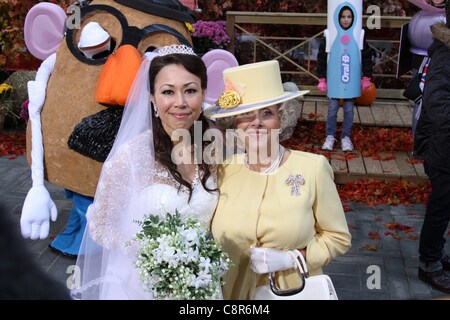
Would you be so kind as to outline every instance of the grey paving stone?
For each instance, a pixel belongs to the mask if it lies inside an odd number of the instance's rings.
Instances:
[[[432,288],[417,278],[419,236],[425,210],[424,205],[398,206],[391,206],[387,205],[372,207],[359,203],[348,203],[354,210],[346,212],[347,222],[351,226],[350,231],[352,235],[352,247],[347,254],[337,257],[328,265],[324,267],[324,271],[331,277],[341,300],[382,300],[437,299],[446,295]],[[20,157],[14,160],[9,160],[4,157],[0,157],[0,201],[8,207],[8,212],[16,221],[16,228],[20,233],[19,222],[23,202],[31,185],[30,172],[25,157]],[[49,239],[35,241],[27,240],[27,244],[32,252],[33,257],[54,277],[65,283],[68,277],[67,268],[74,264],[74,260],[66,259],[48,249]],[[71,208],[71,200],[65,198],[63,188],[52,184],[45,183],[58,209],[59,215],[56,222],[51,222],[50,229],[50,234],[56,234],[62,231],[67,221]],[[416,231],[411,233],[397,232],[401,239],[397,240],[384,234],[387,230],[396,233],[390,230],[384,225],[388,222],[397,222],[414,227]],[[380,288],[370,290],[366,284],[373,272],[368,272],[369,266],[378,266],[380,271]],[[380,240],[371,240],[368,232],[378,232]],[[370,251],[364,248],[365,245],[375,245],[378,251]],[[405,238],[407,234],[416,235],[417,241]],[[446,249],[450,254],[450,240],[446,245]]]

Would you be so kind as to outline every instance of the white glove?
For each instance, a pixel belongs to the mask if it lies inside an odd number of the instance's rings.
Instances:
[[[254,272],[258,274],[262,274],[284,270],[295,268],[296,265],[293,257],[291,251],[287,251],[270,248],[264,248],[256,247],[249,249],[249,253],[251,261],[251,267]]]
[[[55,204],[50,197],[50,195],[47,190],[42,184],[38,186],[33,186],[29,191],[24,202],[20,223],[23,237],[33,239],[31,240],[42,239],[40,240],[47,238],[49,233],[49,220],[51,216],[52,221],[56,221],[58,213]]]
[[[22,234],[25,238],[38,239],[44,239],[48,236],[49,230],[49,222],[50,216],[54,222],[57,217],[57,209],[48,192],[44,185],[44,155],[40,113],[45,102],[47,83],[50,75],[53,70],[56,57],[53,53],[41,65],[36,75],[36,81],[28,81],[29,111],[32,137],[31,142],[31,157],[32,161],[31,166],[31,170],[33,186],[29,191],[25,200],[20,221]]]

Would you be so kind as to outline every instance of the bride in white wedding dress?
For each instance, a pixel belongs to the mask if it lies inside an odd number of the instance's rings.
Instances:
[[[200,110],[207,83],[206,68],[202,60],[188,47],[181,45],[172,45],[147,54],[136,77],[128,98],[120,128],[112,150],[103,167],[93,204],[89,208],[87,214],[88,223],[78,257],[76,271],[73,276],[73,286],[72,295],[77,299],[153,299],[152,293],[143,287],[139,278],[139,270],[132,265],[136,257],[137,247],[125,245],[141,229],[137,221],[142,221],[145,214],[162,215],[168,212],[173,213],[177,210],[183,218],[192,217],[198,220],[209,230],[212,216],[217,204],[218,196],[216,177],[216,167],[201,160],[197,165],[195,149],[202,154],[206,144],[199,146],[183,141],[186,148],[181,148],[185,161],[181,162],[174,162],[171,152],[177,142],[170,141],[175,130],[184,129],[193,134],[194,121],[201,121],[202,131],[208,130],[208,125]],[[220,288],[216,289],[220,298]]]

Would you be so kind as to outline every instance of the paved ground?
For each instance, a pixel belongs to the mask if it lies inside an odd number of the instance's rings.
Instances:
[[[373,208],[356,203],[351,203],[352,211],[346,213],[353,239],[350,251],[345,255],[336,259],[324,269],[329,274],[335,285],[340,300],[360,300],[379,299],[390,300],[431,299],[449,296],[435,290],[417,278],[418,256],[418,240],[413,237],[418,238],[425,210],[423,205],[407,206],[381,206]],[[17,231],[23,202],[28,191],[31,186],[30,171],[23,156],[10,161],[7,157],[0,157],[0,202],[6,205],[17,224]],[[52,252],[48,249],[49,240],[43,240],[35,241],[27,240],[30,249],[44,269],[55,277],[65,282],[69,275],[66,269],[75,262]],[[71,201],[64,198],[63,189],[51,184],[46,185],[59,210],[59,216],[57,222],[51,224],[50,234],[56,234],[64,228],[71,206]],[[392,222],[398,223],[416,228],[416,232],[391,231],[384,224]],[[384,232],[392,232],[401,238],[397,240]],[[380,240],[372,240],[369,233],[375,238],[378,233]],[[447,241],[447,252],[450,252],[450,245]]]

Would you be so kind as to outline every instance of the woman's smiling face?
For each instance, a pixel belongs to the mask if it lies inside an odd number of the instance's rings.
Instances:
[[[251,151],[252,147],[261,148],[270,148],[272,141],[278,141],[277,137],[279,133],[280,123],[279,105],[275,105],[235,116],[235,120],[236,128],[242,130],[249,139],[246,143],[247,152]],[[249,146],[248,142],[251,142]]]
[[[175,129],[184,129],[188,130],[199,117],[202,110],[202,105],[204,93],[201,87],[201,79],[197,76],[189,72],[181,65],[173,64],[163,67],[156,77],[154,88],[154,93],[151,97],[152,105],[157,109],[163,128],[170,137]]]

